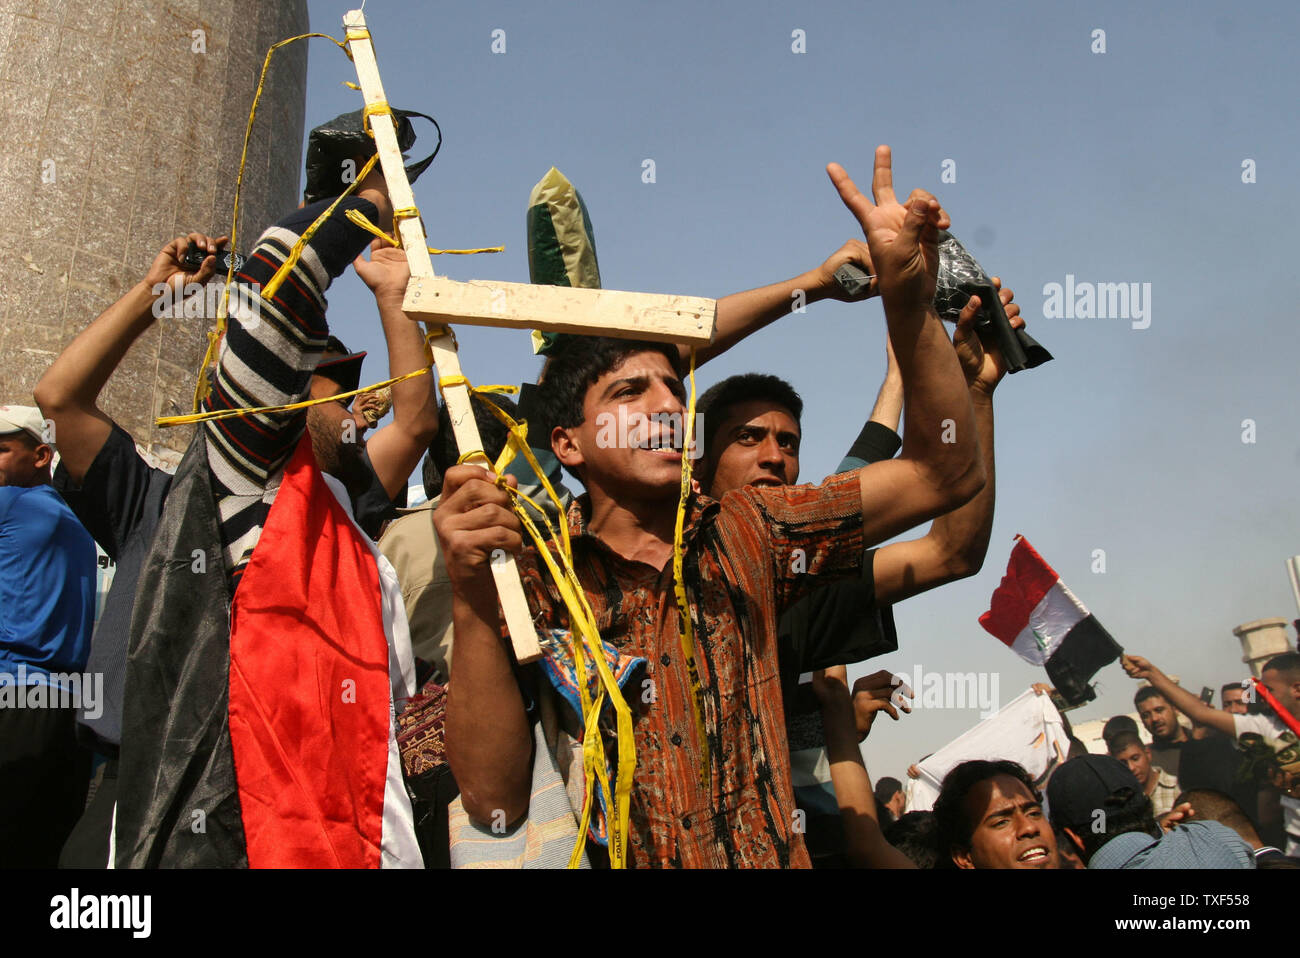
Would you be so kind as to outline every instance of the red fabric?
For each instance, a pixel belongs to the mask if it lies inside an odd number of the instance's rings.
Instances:
[[[229,685],[230,735],[250,867],[379,867],[388,754],[390,695],[387,643],[383,627],[378,571],[373,554],[323,480],[304,431],[232,604]]]
[[[1006,574],[990,599],[990,609],[981,615],[979,621],[983,628],[1009,647],[1028,624],[1031,612],[1059,580],[1058,574],[1033,548],[1023,536],[1018,536],[1010,557]]]

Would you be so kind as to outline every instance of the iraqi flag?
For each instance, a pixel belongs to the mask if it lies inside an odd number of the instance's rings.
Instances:
[[[989,609],[979,619],[982,627],[1031,664],[1044,666],[1052,684],[1070,704],[1081,704],[1094,697],[1087,684],[1099,669],[1117,660],[1123,652],[1113,638],[1060,579],[1058,575],[1022,536],[1017,536],[1004,578],[992,596]]]
[[[395,706],[413,691],[413,663],[405,611],[395,571],[351,519],[341,484],[319,472],[306,431],[288,464],[272,508],[227,613],[227,588],[203,435],[199,431],[177,473],[157,535],[141,575],[130,650],[118,798],[110,859],[117,867],[325,867],[329,868],[422,867],[410,800],[404,788],[394,725]],[[195,573],[191,555],[214,553],[202,575]]]

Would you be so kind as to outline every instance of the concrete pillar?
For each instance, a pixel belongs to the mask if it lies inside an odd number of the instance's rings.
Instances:
[[[1287,621],[1282,618],[1267,618],[1243,624],[1233,629],[1233,634],[1238,637],[1243,651],[1243,662],[1249,665],[1254,676],[1259,679],[1264,664],[1268,659],[1286,652],[1293,651],[1286,631]]]
[[[249,109],[266,50],[273,42],[308,31],[306,0],[75,0],[0,0],[0,254],[0,402],[32,404],[32,388],[59,350],[142,276],[168,240],[192,230],[221,235],[230,231],[236,176]],[[205,349],[209,320],[162,319],[138,339],[100,396],[100,406],[161,462],[176,462],[190,439],[192,427],[157,429],[154,417],[189,411],[198,364]],[[244,178],[237,249],[246,253],[262,228],[298,203],[304,118],[307,51],[311,39],[277,51],[260,103]]]

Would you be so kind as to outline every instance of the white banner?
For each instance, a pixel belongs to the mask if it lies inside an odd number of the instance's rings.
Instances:
[[[906,811],[930,811],[939,794],[944,777],[958,764],[971,760],[1010,760],[1024,766],[1041,790],[1053,768],[1065,761],[1069,746],[1061,716],[1047,695],[1039,695],[1030,689],[988,718],[972,728],[918,764],[920,779],[909,779]]]

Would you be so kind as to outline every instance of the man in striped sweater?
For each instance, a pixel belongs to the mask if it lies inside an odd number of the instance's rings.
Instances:
[[[59,430],[70,502],[110,553],[125,553],[107,615],[94,644],[118,690],[112,725],[96,743],[120,758],[120,789],[109,789],[109,806],[98,813],[83,864],[105,860],[104,838],[117,796],[118,864],[245,864],[246,858],[224,702],[231,604],[269,518],[289,462],[309,425],[317,453],[348,451],[346,399],[296,411],[211,421],[201,426],[175,478],[148,468],[136,454],[129,437],[95,406],[98,393],[130,345],[153,321],[158,293],[210,278],[216,258],[191,275],[180,263],[189,240],[213,253],[222,241],[194,233],[162,251],[145,279],[72,342],[39,383],[35,397]],[[377,250],[368,261],[359,256],[371,238],[343,215],[354,207],[384,229],[391,225],[391,208],[381,176],[374,174],[320,227],[272,302],[260,299],[260,292],[329,201],[295,211],[264,233],[232,289],[229,324],[206,409],[283,405],[344,391],[327,369],[313,376],[328,340],[324,292],[351,261],[375,294],[389,346],[391,376],[424,366],[423,336],[399,309],[407,275],[401,252]],[[437,426],[431,378],[423,375],[394,388],[394,424],[373,434],[368,450],[373,482],[392,495],[402,488]],[[356,491],[355,472],[336,468],[350,458],[335,454],[331,468]]]

